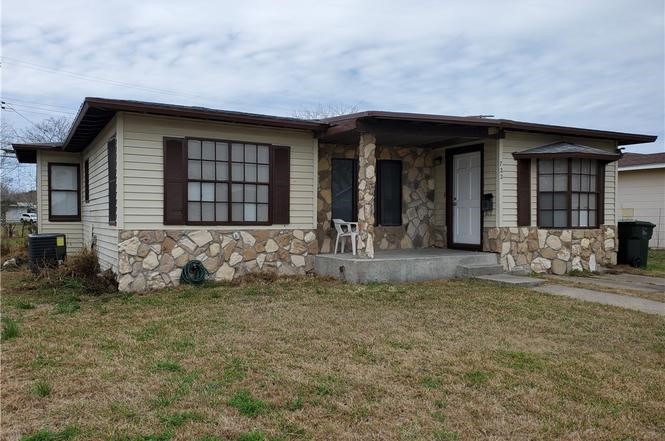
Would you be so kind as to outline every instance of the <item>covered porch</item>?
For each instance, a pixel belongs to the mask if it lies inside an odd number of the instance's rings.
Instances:
[[[496,161],[499,130],[487,126],[482,118],[451,121],[448,117],[402,114],[395,115],[389,112],[367,112],[327,120],[334,125],[320,138],[318,170],[319,179],[317,217],[319,245],[321,255],[333,253],[336,234],[331,220],[336,218],[358,222],[359,237],[358,258],[412,258],[418,255],[429,257],[446,255],[437,251],[448,249],[483,251],[483,226],[494,226],[494,216],[492,200],[496,192]],[[411,251],[395,255],[395,250]],[[337,259],[346,259],[338,254]]]

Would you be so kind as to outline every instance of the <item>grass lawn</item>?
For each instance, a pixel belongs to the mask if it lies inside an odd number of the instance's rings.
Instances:
[[[619,265],[615,267],[623,272],[627,272],[657,277],[665,277],[665,249],[650,249],[648,253],[647,264],[646,268],[633,268],[627,265]]]
[[[656,440],[665,438],[665,320],[660,317],[535,293],[527,290],[461,280],[403,285],[351,285],[309,278],[249,282],[238,286],[185,287],[146,294],[95,298],[81,295],[82,286],[74,284],[56,291],[41,288],[23,273],[3,273],[2,413],[2,439],[63,440],[284,440],[389,439],[393,440],[554,439]]]

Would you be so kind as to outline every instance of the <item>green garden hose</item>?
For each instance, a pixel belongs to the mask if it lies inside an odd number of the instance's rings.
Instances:
[[[183,268],[180,279],[182,283],[196,284],[200,284],[205,281],[209,274],[208,270],[204,266],[201,261],[197,260],[191,260],[186,263]]]

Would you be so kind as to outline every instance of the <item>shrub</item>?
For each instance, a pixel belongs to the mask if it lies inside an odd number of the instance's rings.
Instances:
[[[86,294],[98,295],[117,291],[117,283],[114,275],[111,270],[101,272],[98,258],[94,250],[84,248],[78,253],[67,257],[63,264],[55,268],[42,268],[38,276],[41,279],[46,281],[48,286],[52,288],[63,288],[78,291],[85,291]]]

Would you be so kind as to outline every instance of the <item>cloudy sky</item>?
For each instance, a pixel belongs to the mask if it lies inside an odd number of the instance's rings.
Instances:
[[[663,151],[665,109],[665,14],[662,0],[496,1],[465,0],[437,1],[208,1],[59,1],[2,0],[2,99],[33,122],[52,115],[73,116],[85,95],[137,99],[291,116],[294,111],[328,103],[356,105],[360,108],[459,115],[489,114],[518,120],[652,134],[661,137],[655,144],[630,148],[634,151]],[[29,123],[10,111],[2,111],[3,118],[18,126]]]

